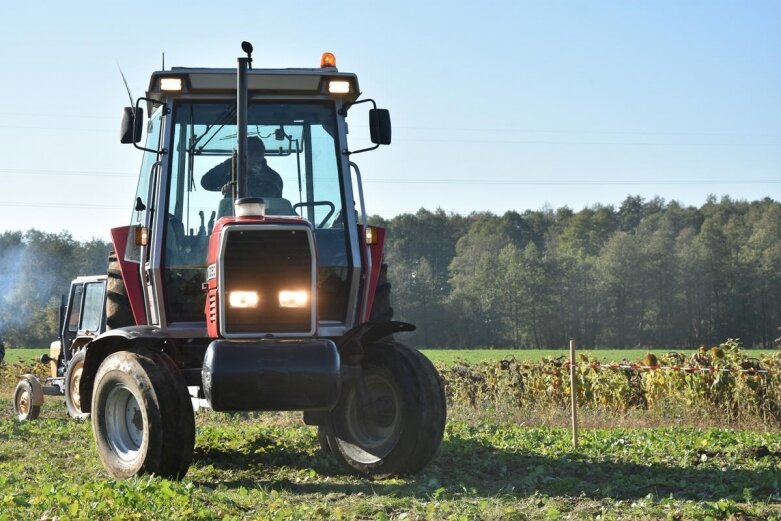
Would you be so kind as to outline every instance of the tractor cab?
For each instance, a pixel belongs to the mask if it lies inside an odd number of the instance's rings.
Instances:
[[[245,318],[251,302],[275,319],[262,330],[244,331],[253,334],[319,333],[336,337],[361,322],[368,309],[366,302],[373,246],[366,244],[366,213],[352,186],[360,187],[359,171],[349,160],[345,118],[360,94],[356,75],[337,72],[333,55],[325,54],[319,69],[245,69],[246,100],[237,100],[237,70],[176,68],[153,73],[147,94],[132,110],[126,110],[123,141],[139,142],[143,103],[151,115],[145,127],[144,159],[131,219],[133,238],[144,236],[125,251],[124,262],[136,262],[141,281],[141,301],[151,305],[134,307],[135,322],[190,331],[209,321],[210,310],[204,286],[219,263],[209,261],[210,240],[218,222],[239,224],[236,211],[238,199],[259,199],[262,203],[256,212],[259,224],[308,229],[314,249],[309,256],[314,272],[283,285],[276,273],[291,266],[291,252],[264,247],[271,238],[260,239],[244,262],[257,258],[277,294],[253,294],[252,282],[241,280],[231,290],[250,299],[243,302]],[[289,331],[284,328],[285,314],[296,314],[296,308],[280,304],[280,292],[303,299],[313,327]],[[386,111],[370,110],[373,142],[390,143],[390,126]],[[230,310],[219,308],[218,319]],[[232,307],[229,294],[224,307]]]

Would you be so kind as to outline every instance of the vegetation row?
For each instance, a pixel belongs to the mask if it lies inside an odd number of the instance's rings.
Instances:
[[[661,416],[672,413],[689,415],[688,422],[697,417],[715,416],[718,420],[733,423],[759,423],[776,426],[781,425],[781,353],[754,358],[751,354],[741,350],[738,342],[730,340],[710,350],[703,348],[690,357],[674,352],[657,355],[649,354],[641,361],[626,361],[625,366],[638,365],[642,367],[611,368],[592,357],[581,355],[576,366],[576,384],[579,406],[612,413],[623,413],[633,409],[642,409]],[[451,404],[464,405],[475,408],[498,405],[515,407],[566,408],[570,406],[570,365],[561,358],[546,358],[539,362],[526,362],[514,358],[474,364],[462,363],[440,368]],[[684,369],[665,371],[660,367]]]

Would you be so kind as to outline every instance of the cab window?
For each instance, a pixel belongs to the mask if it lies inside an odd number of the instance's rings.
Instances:
[[[328,102],[282,103],[254,102],[248,106],[248,194],[266,200],[266,215],[299,216],[309,220],[315,229],[320,270],[318,274],[320,319],[345,320],[349,263],[347,252],[348,236],[342,222],[344,207],[340,171],[340,152],[337,145],[335,106]],[[217,219],[233,215],[235,192],[236,102],[205,103],[180,103],[174,106],[171,142],[171,173],[165,219],[164,275],[168,321],[204,321],[204,294],[201,288],[205,274],[208,240]]]

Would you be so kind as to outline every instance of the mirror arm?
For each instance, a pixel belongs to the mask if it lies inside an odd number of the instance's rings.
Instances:
[[[133,127],[134,133],[133,140],[133,144],[135,148],[145,152],[149,152],[157,154],[160,153],[164,155],[167,154],[167,150],[165,148],[158,150],[149,149],[145,147],[139,146],[135,139],[138,137],[140,142],[140,136],[136,136],[135,133],[136,126],[134,121]],[[137,114],[140,107],[139,107],[141,100],[146,101],[154,105],[163,105],[163,102],[149,98],[141,97],[137,99],[134,110],[134,113]],[[163,114],[167,114],[167,110],[166,112]]]
[[[350,103],[345,103],[339,111],[339,114],[346,117],[348,111],[352,106],[364,103],[371,103],[373,108],[376,109],[377,107],[376,103],[373,99],[370,98]]]
[[[353,151],[350,151],[346,149],[342,152],[345,154],[349,157],[350,155],[370,151],[377,149],[381,145],[377,144],[375,146],[357,150]]]
[[[346,117],[348,111],[352,106],[364,103],[371,103],[373,108],[376,109],[377,107],[376,102],[372,99],[369,98],[351,103],[347,103],[339,110],[339,114]],[[374,150],[380,147],[379,143],[375,146],[357,150],[351,151],[344,149],[343,153],[349,157],[350,155]]]

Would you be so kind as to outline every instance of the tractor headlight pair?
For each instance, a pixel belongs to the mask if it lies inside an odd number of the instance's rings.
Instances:
[[[301,290],[281,290],[278,295],[279,306],[285,308],[300,308],[305,307],[309,299],[308,292]],[[256,308],[260,301],[260,295],[255,291],[230,291],[228,297],[229,305],[233,308]]]

